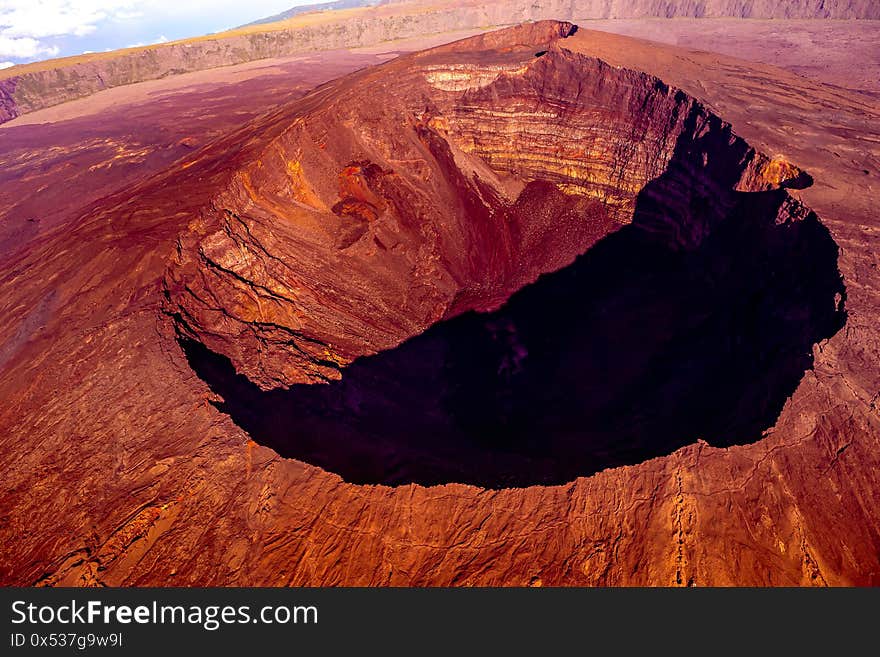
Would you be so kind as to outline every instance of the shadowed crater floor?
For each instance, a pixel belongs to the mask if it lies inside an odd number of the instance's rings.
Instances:
[[[493,488],[561,483],[608,468],[664,455],[701,438],[718,447],[757,440],[774,421],[812,362],[812,345],[834,334],[844,323],[843,286],[837,267],[837,246],[813,213],[790,224],[775,222],[785,192],[736,193],[726,219],[694,250],[673,249],[655,229],[658,205],[650,200],[664,194],[662,179],[640,196],[633,223],[606,237],[572,264],[515,293],[499,311],[483,314],[470,312],[438,324],[389,351],[359,359],[343,371],[343,379],[326,385],[296,385],[287,390],[263,391],[235,371],[230,361],[193,341],[181,340],[191,367],[224,401],[217,406],[256,440],[283,455],[317,465],[356,484],[465,483]]]

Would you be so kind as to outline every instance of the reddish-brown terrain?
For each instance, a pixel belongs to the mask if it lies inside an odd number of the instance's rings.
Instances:
[[[169,80],[121,87],[15,119],[2,128],[0,162],[0,254],[14,250],[37,234],[75,217],[95,200],[146,178],[220,135],[277,104],[299,96],[320,83],[359,68],[383,61],[391,55],[331,51],[281,60],[266,60],[239,67],[182,75]]]
[[[880,584],[878,294],[875,201],[880,161],[879,107],[871,96],[824,85],[773,67],[543,21],[401,57],[305,90],[377,59],[365,53],[326,55],[327,69],[285,63],[284,74],[253,75],[138,96],[42,126],[11,123],[2,129],[5,260],[0,265],[0,434],[7,466],[0,498],[0,578],[6,584],[74,585],[243,584],[542,585]]]
[[[0,71],[0,124],[21,115],[114,87],[201,70],[325,50],[371,46],[407,38],[423,39],[456,31],[475,33],[522,22],[549,19],[569,20],[578,23],[596,20],[644,19],[650,17],[700,20],[685,35],[704,42],[709,32],[702,21],[721,18],[758,19],[812,19],[880,20],[880,4],[872,0],[541,0],[387,0],[371,6],[307,12],[270,23],[257,23],[220,33],[168,43],[104,53],[92,53],[12,67]],[[841,41],[839,33],[821,40],[823,50],[842,51],[848,63],[858,54]],[[872,41],[856,40],[859,51]],[[753,36],[745,41],[762,49]],[[816,56],[808,49],[810,61]],[[728,47],[736,47],[727,37]]]
[[[880,95],[880,50],[875,45],[880,34],[880,23],[876,20],[742,20],[734,18],[699,19],[644,19],[592,20],[585,25],[591,29],[606,31],[687,48],[702,50],[773,65],[829,85]]]

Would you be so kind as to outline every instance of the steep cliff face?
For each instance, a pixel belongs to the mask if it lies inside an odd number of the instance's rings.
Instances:
[[[0,124],[9,121],[18,116],[18,111],[14,95],[18,78],[15,77],[4,80],[0,80]]]
[[[482,30],[531,20],[656,17],[827,18],[880,19],[880,6],[869,0],[791,0],[784,2],[741,0],[625,0],[608,2],[604,0],[554,0],[538,3],[508,0],[426,3],[421,0],[406,0],[377,6],[317,13],[267,25],[258,25],[203,38],[111,53],[78,57],[13,68],[0,74],[17,82],[8,93],[0,93],[0,123],[15,116],[91,94],[107,88],[203,69],[318,50],[367,46],[402,38],[467,29]]]
[[[556,24],[509,32],[369,68],[325,86],[176,161],[162,173],[117,190],[0,264],[0,450],[5,456],[0,519],[0,581],[13,584],[516,585],[877,584],[880,451],[877,221],[870,193],[880,161],[877,110],[860,97],[766,67],[584,31]],[[570,124],[585,144],[581,169],[562,132],[557,150],[548,135]],[[477,110],[507,139],[474,131]],[[618,177],[614,158],[650,167]],[[806,176],[789,162],[804,163],[815,184],[801,191]],[[651,125],[635,120],[643,104]]]

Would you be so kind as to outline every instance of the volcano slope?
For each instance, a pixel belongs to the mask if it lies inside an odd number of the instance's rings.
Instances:
[[[878,582],[877,280],[872,193],[878,170],[877,108],[865,97],[813,83],[775,69],[545,22],[476,37],[353,73],[247,123],[141,183],[97,201],[74,221],[47,232],[2,266],[0,422],[5,460],[0,567],[3,583],[60,585],[365,584],[858,584]]]

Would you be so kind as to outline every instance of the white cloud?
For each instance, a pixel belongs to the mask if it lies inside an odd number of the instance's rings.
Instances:
[[[148,45],[156,45],[168,42],[168,38],[162,35],[152,41],[148,43],[143,42],[139,42],[125,46],[128,48],[135,48],[142,47]]]
[[[136,19],[144,16],[143,12],[135,10],[133,11],[121,10],[114,13],[114,19],[120,21],[124,21]]]
[[[54,44],[63,43],[65,37],[90,37],[120,29],[122,22],[129,26],[127,34],[132,34],[131,26],[141,23],[156,25],[163,21],[169,25],[206,25],[202,33],[195,28],[194,35],[232,26],[272,14],[295,5],[319,0],[251,0],[243,4],[237,0],[103,0],[0,0],[0,55],[16,59],[31,59],[57,55],[60,49]],[[151,43],[161,43],[168,40],[164,35]],[[107,39],[100,39],[102,48]]]
[[[53,56],[58,54],[59,50],[56,46],[47,46],[43,45],[37,40],[29,37],[17,38],[10,38],[0,33],[0,56],[10,57],[22,59],[25,58],[31,58],[43,55]]]
[[[101,22],[113,16],[117,12],[129,10],[138,0],[0,0],[0,55],[21,59],[56,56],[59,52],[58,47],[43,42],[48,37],[71,36],[81,37],[93,33]]]
[[[4,62],[0,62],[0,70],[4,69],[9,68],[15,65],[13,62],[9,61],[2,61]]]
[[[112,16],[118,11],[125,10],[136,4],[135,0],[1,0],[0,5],[0,33],[6,36],[40,38],[64,35],[82,36],[94,32],[98,23]]]

